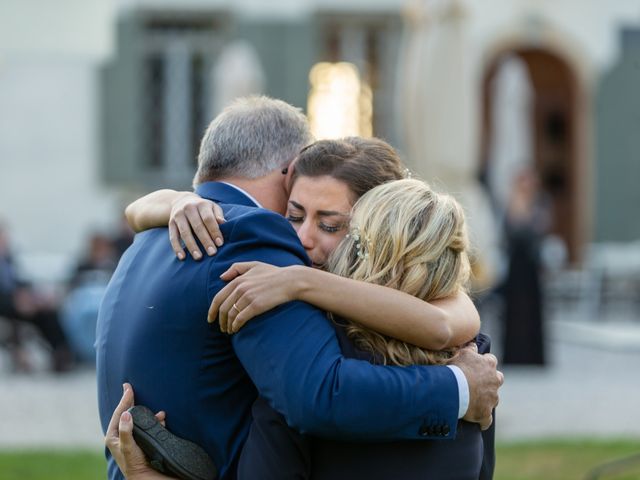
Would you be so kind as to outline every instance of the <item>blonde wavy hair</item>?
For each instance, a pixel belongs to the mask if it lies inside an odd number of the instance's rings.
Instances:
[[[328,261],[329,271],[342,276],[397,289],[427,301],[444,298],[465,290],[470,274],[469,245],[464,213],[459,203],[451,196],[433,191],[427,183],[414,178],[389,182],[374,188],[361,197],[352,208],[351,232],[340,244]],[[402,365],[421,364],[447,364],[455,355],[457,348],[444,351],[430,351],[372,331],[354,322],[347,321],[347,334],[357,347],[372,354],[384,364]]]

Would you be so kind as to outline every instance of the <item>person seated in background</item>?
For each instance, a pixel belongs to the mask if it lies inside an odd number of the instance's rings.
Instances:
[[[99,307],[107,285],[116,267],[119,256],[115,242],[111,237],[103,233],[95,232],[89,236],[86,253],[75,268],[68,283],[69,289],[62,306],[61,323],[72,348],[78,359],[88,364],[95,364],[95,333]]]
[[[90,236],[87,250],[84,257],[78,264],[73,273],[69,283],[71,289],[78,287],[87,282],[92,282],[96,280],[103,280],[102,283],[106,284],[115,270],[119,256],[114,243],[109,237],[102,233],[96,232]]]
[[[52,371],[61,372],[70,370],[74,364],[74,357],[70,349],[65,335],[60,325],[56,305],[37,291],[32,285],[20,278],[17,273],[6,228],[0,223],[0,317],[4,318],[10,322],[11,332],[9,343],[15,370],[21,371],[31,371],[31,361],[24,347],[19,322],[26,322],[35,326],[44,339],[51,348],[52,360]]]
[[[115,248],[118,260],[126,250],[133,242],[134,236],[134,232],[128,223],[125,215],[123,214],[120,219],[118,227],[116,234],[113,238],[113,244]]]

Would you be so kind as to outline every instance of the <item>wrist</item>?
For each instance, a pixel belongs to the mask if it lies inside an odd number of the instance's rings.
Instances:
[[[176,206],[183,203],[186,200],[190,198],[197,197],[197,194],[187,191],[173,191],[174,196],[170,203],[172,209]]]
[[[286,284],[290,286],[290,301],[297,300],[305,301],[306,295],[311,287],[308,276],[303,273],[308,269],[299,265],[293,265],[283,268],[286,272],[287,276],[285,280]]]
[[[154,470],[149,467],[146,467],[127,472],[126,477],[127,480],[160,480],[170,478]]]
[[[146,473],[138,473],[131,475],[127,475],[126,478],[128,480],[162,480],[167,479],[173,477],[168,477],[156,472],[148,472]]]

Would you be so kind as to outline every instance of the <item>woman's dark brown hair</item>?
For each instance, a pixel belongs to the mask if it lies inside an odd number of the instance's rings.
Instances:
[[[377,186],[387,182],[404,178],[405,174],[405,169],[396,151],[388,144],[380,139],[356,137],[346,137],[338,140],[320,140],[306,147],[301,151],[295,164],[294,171],[292,177],[292,183],[300,176],[314,177],[329,176],[345,183],[353,194],[352,204],[366,192]]]

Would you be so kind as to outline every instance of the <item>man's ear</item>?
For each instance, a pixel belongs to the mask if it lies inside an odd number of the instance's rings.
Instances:
[[[289,195],[291,190],[292,183],[292,179],[295,169],[295,165],[298,159],[298,156],[291,161],[283,171],[284,177],[284,184],[287,195]],[[286,174],[285,172],[286,169]]]

